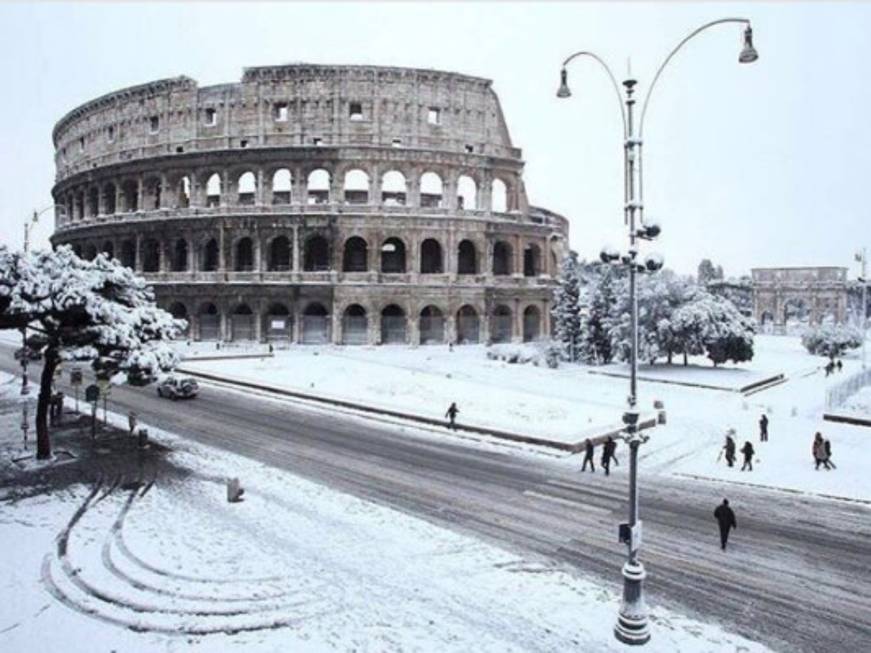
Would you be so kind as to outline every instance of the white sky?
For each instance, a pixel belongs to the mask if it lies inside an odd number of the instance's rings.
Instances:
[[[524,150],[526,187],[532,202],[562,213],[571,219],[571,243],[584,257],[595,257],[604,243],[622,244],[622,147],[617,102],[605,74],[589,60],[578,60],[570,69],[571,100],[555,99],[560,61],[573,50],[593,49],[623,78],[629,56],[641,95],[663,57],[690,31],[707,20],[728,16],[751,17],[760,61],[747,67],[737,63],[742,31],[738,25],[715,28],[690,43],[668,67],[651,101],[645,128],[645,197],[647,214],[659,218],[665,232],[656,247],[671,268],[691,273],[703,256],[723,265],[728,275],[741,273],[753,266],[814,264],[851,265],[855,247],[871,244],[867,199],[871,144],[864,119],[871,97],[871,5],[836,2],[791,4],[709,3],[422,3],[215,4],[193,3],[0,4],[0,74],[5,90],[0,107],[0,175],[6,182],[0,196],[0,241],[20,248],[25,217],[50,203],[54,173],[51,131],[55,121],[77,104],[122,87],[182,74],[205,84],[239,81],[244,66],[293,62],[382,64],[446,69],[493,79],[515,144]],[[34,232],[36,245],[45,244],[53,226],[48,214]]]

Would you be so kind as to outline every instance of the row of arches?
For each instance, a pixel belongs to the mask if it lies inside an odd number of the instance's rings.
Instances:
[[[321,167],[310,170],[293,171],[289,168],[223,171],[211,170],[177,176],[154,175],[88,184],[68,191],[57,201],[63,204],[70,220],[75,221],[100,216],[151,210],[225,206],[346,204],[353,205],[402,206],[489,211],[499,213],[520,210],[518,183],[497,177],[484,181],[470,173],[461,173],[446,180],[437,172],[428,170],[419,175],[393,168],[382,173],[355,167],[338,172]]]
[[[203,240],[196,251],[195,262],[189,241],[182,237],[166,241],[151,237],[144,238],[138,243],[130,239],[120,241],[117,253],[115,243],[110,240],[99,243],[75,243],[72,248],[80,257],[91,260],[101,252],[118,259],[123,265],[145,273],[231,270],[241,272],[259,270],[278,272],[300,269],[304,272],[321,272],[333,269],[334,259],[331,241],[321,234],[311,234],[302,241],[301,260],[295,263],[293,238],[280,233],[262,242],[250,236],[241,236],[231,242],[229,262],[222,261],[219,240],[216,236]],[[377,271],[388,274],[415,272],[422,274],[445,274],[448,270],[445,249],[438,238],[425,238],[418,244],[416,262],[412,269],[406,240],[397,236],[387,237],[374,248],[362,236],[349,236],[340,245],[342,273]],[[478,245],[472,239],[462,239],[451,256],[455,257],[452,268],[460,275],[478,275],[484,270]],[[498,276],[515,274],[516,265],[513,246],[509,241],[497,240],[491,245],[489,273]],[[528,277],[538,276],[544,271],[541,248],[536,243],[527,243],[523,248],[522,270],[516,271]]]
[[[519,333],[515,333],[515,322],[512,310],[507,304],[497,304],[487,318],[486,330],[479,310],[469,304],[463,305],[452,316],[435,304],[428,305],[413,315],[397,303],[388,304],[372,316],[362,304],[353,303],[345,307],[335,321],[323,303],[316,301],[309,302],[297,317],[299,324],[295,326],[295,319],[287,304],[273,301],[259,317],[248,303],[240,302],[223,315],[214,302],[205,301],[191,315],[184,303],[175,301],[167,308],[174,317],[188,320],[188,336],[198,340],[261,341],[290,341],[305,344],[325,344],[331,342],[350,345],[373,344],[443,344],[447,342],[466,344],[511,342],[516,337],[526,342],[539,339],[542,335],[542,310],[532,303],[523,310]]]

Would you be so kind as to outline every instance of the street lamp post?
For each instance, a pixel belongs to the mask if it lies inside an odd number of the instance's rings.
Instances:
[[[659,67],[646,93],[642,106],[637,137],[634,126],[635,100],[634,95],[636,80],[630,78],[623,81],[625,97],[621,93],[615,77],[606,63],[595,53],[584,51],[574,53],[563,62],[560,73],[560,84],[556,97],[567,98],[572,96],[568,84],[566,66],[575,58],[586,56],[598,62],[608,75],[617,95],[622,117],[624,142],[624,220],[628,228],[629,246],[626,255],[606,249],[601,255],[603,262],[621,264],[628,268],[630,301],[630,390],[627,409],[623,416],[624,430],[623,438],[630,446],[629,480],[629,522],[621,530],[621,540],[627,544],[627,559],[622,569],[624,584],[623,598],[614,632],[617,639],[628,644],[643,644],[650,640],[650,631],[642,584],[646,574],[638,555],[641,542],[641,521],[639,517],[637,474],[638,448],[649,438],[640,432],[637,401],[638,309],[636,287],[637,273],[658,271],[662,266],[661,258],[651,255],[642,264],[638,262],[638,240],[652,240],[660,234],[659,226],[649,221],[645,224],[643,211],[642,140],[644,119],[652,91],[666,66],[680,49],[696,35],[716,25],[737,23],[745,26],[743,47],[739,57],[739,63],[751,63],[759,57],[752,43],[752,31],[748,18],[726,18],[704,24],[689,34],[672,50]]]

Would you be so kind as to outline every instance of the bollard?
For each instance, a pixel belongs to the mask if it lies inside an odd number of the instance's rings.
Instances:
[[[664,406],[664,402],[661,400],[654,400],[653,405],[654,409],[657,411],[657,425],[666,425],[666,412]]]
[[[138,431],[138,446],[141,448],[146,448],[148,444],[148,430],[145,428],[140,428]]]
[[[232,503],[241,501],[241,498],[244,493],[244,490],[241,486],[238,478],[233,478],[228,480],[227,485],[227,500]]]

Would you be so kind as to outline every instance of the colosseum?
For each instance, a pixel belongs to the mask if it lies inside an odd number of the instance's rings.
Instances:
[[[141,273],[154,288],[159,304],[188,321],[189,339],[358,344],[531,341],[550,331],[549,306],[559,261],[567,248],[568,221],[550,210],[529,206],[522,178],[522,151],[513,146],[492,81],[455,73],[391,67],[294,64],[245,68],[241,82],[202,87],[188,77],[161,80],[109,93],[70,111],[53,128],[57,173],[53,194],[57,206],[53,245],[69,244],[85,259],[104,252]]]

